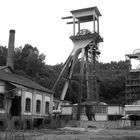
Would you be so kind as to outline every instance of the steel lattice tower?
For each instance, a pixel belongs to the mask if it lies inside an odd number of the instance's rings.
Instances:
[[[63,68],[59,76],[54,85],[53,90],[54,91],[60,80],[65,77],[66,81],[63,88],[61,96],[61,100],[64,100],[65,95],[68,88],[69,83],[72,77],[73,72],[76,62],[78,58],[79,54],[81,54],[81,63],[79,77],[80,87],[79,85],[78,104],[78,114],[77,119],[80,119],[80,111],[82,95],[82,90],[84,78],[84,71],[86,71],[86,75],[87,95],[87,101],[99,101],[98,82],[97,74],[98,70],[98,57],[100,53],[98,47],[100,42],[104,42],[99,33],[99,16],[101,16],[101,14],[97,7],[89,7],[91,8],[87,8],[75,10],[71,11],[72,15],[73,16],[65,17],[61,18],[64,19],[73,19],[73,21],[71,22],[67,22],[67,24],[73,24],[73,35],[69,37],[72,41],[74,45],[74,47],[70,55],[64,64]],[[93,22],[92,31],[91,31],[87,29],[80,29],[80,25],[89,22]],[[78,25],[78,28],[76,28],[76,25]],[[77,33],[76,35],[76,31],[77,29]]]

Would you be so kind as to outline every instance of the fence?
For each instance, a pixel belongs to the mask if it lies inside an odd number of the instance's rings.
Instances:
[[[1,132],[0,136],[0,140],[38,140],[36,138],[40,136],[42,135],[39,133],[27,133],[27,131],[24,135],[24,132],[20,131],[7,131],[5,132]]]

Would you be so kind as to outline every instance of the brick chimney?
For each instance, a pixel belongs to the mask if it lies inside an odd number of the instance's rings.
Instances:
[[[9,33],[9,40],[8,47],[7,60],[6,65],[12,67],[10,68],[14,69],[14,49],[15,35],[15,30],[10,30]]]

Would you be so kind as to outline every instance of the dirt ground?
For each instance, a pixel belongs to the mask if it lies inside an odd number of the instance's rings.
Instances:
[[[59,129],[48,129],[34,130],[18,131],[8,132],[7,137],[18,136],[20,137],[17,139],[21,140],[23,139],[26,140],[140,140],[140,129],[104,129],[88,128],[84,129],[86,128],[67,127]],[[6,133],[7,132],[0,132],[0,138],[4,138]],[[24,138],[20,138],[23,137],[24,135]]]

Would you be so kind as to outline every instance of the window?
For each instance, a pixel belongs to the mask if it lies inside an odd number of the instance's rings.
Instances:
[[[40,113],[41,107],[41,102],[42,101],[38,100],[36,102],[36,112],[39,113]]]
[[[45,104],[45,113],[48,114],[49,112],[49,104],[48,100]]]
[[[30,98],[26,98],[26,103],[25,110],[26,112],[30,112],[31,110],[31,99]]]
[[[0,94],[0,109],[4,109],[4,95],[2,94]]]
[[[85,114],[85,108],[86,107],[82,106],[81,111],[82,114]]]
[[[99,114],[106,114],[107,113],[106,110],[106,106],[96,106],[96,113]]]

